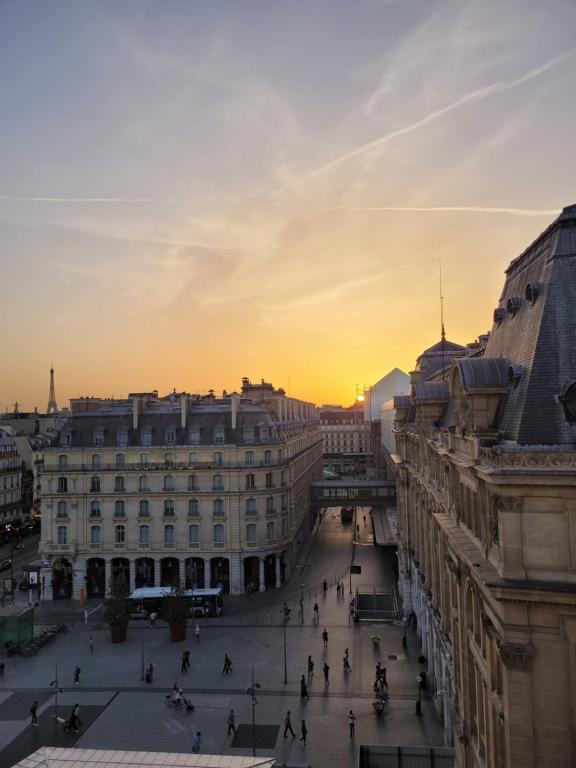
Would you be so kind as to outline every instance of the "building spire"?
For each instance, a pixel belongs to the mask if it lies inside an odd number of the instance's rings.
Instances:
[[[58,413],[58,409],[56,400],[54,378],[54,370],[51,366],[50,373],[50,386],[49,399],[47,409],[48,414],[54,413],[54,414]]]
[[[444,301],[442,285],[442,266],[441,259],[439,259],[439,283],[440,305],[441,333],[441,343],[442,365],[442,377],[444,381],[445,375],[445,360],[444,356],[445,350],[445,342],[446,336],[445,331],[444,320],[443,301]]]

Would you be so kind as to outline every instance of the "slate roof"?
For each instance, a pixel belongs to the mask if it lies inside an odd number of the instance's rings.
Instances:
[[[436,372],[447,366],[451,358],[465,355],[468,351],[466,347],[446,340],[438,342],[424,351],[417,359],[416,364],[415,371],[419,373],[421,378],[425,378],[431,376]]]
[[[459,368],[463,387],[466,390],[472,390],[491,389],[504,390],[507,388],[508,380],[509,363],[507,359],[503,357],[493,358],[482,357],[480,358],[463,358],[456,361],[455,365]]]
[[[418,381],[413,384],[413,395],[416,401],[441,401],[446,402],[449,398],[449,388],[447,382],[442,382]]]

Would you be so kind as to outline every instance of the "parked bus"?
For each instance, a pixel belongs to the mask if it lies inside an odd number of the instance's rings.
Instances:
[[[349,506],[343,506],[340,513],[342,523],[347,523],[352,522],[353,516],[353,508]]]
[[[191,589],[186,591],[186,596],[190,602],[190,615],[195,617],[214,616],[221,615],[223,606],[222,587],[208,589]],[[130,598],[133,603],[133,618],[146,618],[153,612],[160,614],[163,601],[170,593],[170,587],[145,587],[136,589],[131,593]]]

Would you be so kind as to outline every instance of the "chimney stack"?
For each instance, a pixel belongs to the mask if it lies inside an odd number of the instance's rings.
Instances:
[[[232,393],[230,397],[231,397],[231,426],[234,431],[237,425],[237,416],[239,408],[240,400],[240,395],[236,393]]]

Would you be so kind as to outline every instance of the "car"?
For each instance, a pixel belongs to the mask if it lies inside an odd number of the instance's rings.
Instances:
[[[142,606],[138,606],[133,609],[130,614],[130,618],[138,620],[144,620],[148,618],[149,614],[147,610]]]
[[[2,572],[10,569],[12,564],[12,559],[8,558],[0,562],[0,572]]]

